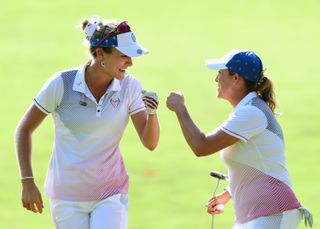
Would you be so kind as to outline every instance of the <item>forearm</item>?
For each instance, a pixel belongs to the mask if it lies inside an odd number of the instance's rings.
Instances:
[[[154,150],[156,147],[158,143],[160,134],[160,128],[158,119],[157,114],[153,114],[155,115],[148,115],[146,124],[143,132],[142,139],[144,146],[151,150]]]
[[[31,141],[32,136],[32,133],[25,130],[21,127],[18,127],[16,133],[16,139],[15,137],[16,145],[16,150],[20,171],[20,176],[23,177],[33,177],[32,165],[31,160],[32,140]]]
[[[196,156],[204,156],[202,152],[203,146],[203,142],[206,137],[206,136],[195,124],[191,118],[188,112],[186,107],[184,105],[182,106],[181,106],[175,111],[181,128],[184,136],[188,144]]]
[[[37,128],[45,118],[47,116],[34,105],[32,105],[28,110],[20,122],[16,130],[16,134],[15,138],[17,158],[18,158],[19,165],[21,177],[31,177],[33,176],[31,160],[32,144],[32,134],[36,128]]]

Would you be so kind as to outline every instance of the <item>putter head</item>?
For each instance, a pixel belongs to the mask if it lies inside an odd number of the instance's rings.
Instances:
[[[228,178],[228,176],[219,172],[213,171],[210,172],[210,176],[211,176],[218,179],[223,180],[227,180]]]

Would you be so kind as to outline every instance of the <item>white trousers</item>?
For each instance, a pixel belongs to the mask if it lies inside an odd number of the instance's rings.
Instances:
[[[302,219],[302,214],[298,209],[294,209],[292,210],[291,210],[269,216],[261,217],[255,219],[243,224],[237,224],[232,228],[235,229],[297,229]]]
[[[50,205],[52,217],[54,221],[55,225],[57,229],[128,229],[128,206],[129,208],[128,195],[126,194],[118,194],[109,197],[105,199],[97,201],[69,201],[50,199]]]

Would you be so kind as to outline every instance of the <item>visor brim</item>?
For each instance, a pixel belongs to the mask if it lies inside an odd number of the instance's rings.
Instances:
[[[115,47],[115,48],[127,56],[132,57],[136,57],[144,54],[148,54],[149,52],[148,50],[136,43],[137,44],[129,45],[131,46]]]

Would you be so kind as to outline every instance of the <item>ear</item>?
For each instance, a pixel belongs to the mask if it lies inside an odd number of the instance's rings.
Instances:
[[[240,79],[240,75],[237,73],[236,72],[233,76],[234,81],[239,81]]]
[[[102,48],[97,48],[95,52],[96,52],[96,56],[98,59],[103,58],[104,52]]]
[[[236,73],[232,76],[234,81],[233,81],[235,85],[239,85],[242,81],[242,77],[237,73]]]

